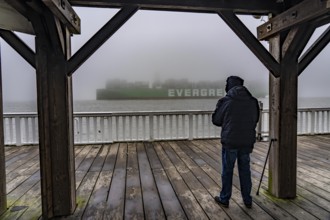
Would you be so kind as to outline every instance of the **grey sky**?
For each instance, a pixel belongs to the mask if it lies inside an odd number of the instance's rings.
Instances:
[[[151,11],[139,11],[88,60],[74,73],[73,81],[74,91],[74,99],[95,99],[95,89],[104,87],[106,79],[121,78],[131,81],[142,80],[153,80],[157,75],[160,79],[177,78],[188,78],[192,81],[205,80],[211,81],[225,78],[231,74],[241,75],[246,81],[259,80],[268,87],[268,71],[260,62],[216,14],[203,14]],[[36,99],[36,91],[35,70],[28,64],[1,39],[2,61],[2,70],[4,101],[27,101]],[[328,96],[328,90],[330,78],[328,71],[330,65],[327,59],[330,52],[329,48],[325,48],[321,55],[311,64],[299,78],[299,96]],[[85,42],[118,11],[114,9],[74,8],[82,20],[82,34],[72,36],[72,53],[76,52]],[[251,16],[242,16],[242,20],[254,34],[257,27],[264,22],[259,19],[255,19]],[[23,39],[34,49],[34,40],[33,36],[19,34]],[[262,43],[268,48],[267,42]]]

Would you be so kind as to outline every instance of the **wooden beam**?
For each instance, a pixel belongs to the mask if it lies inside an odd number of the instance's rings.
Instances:
[[[318,39],[310,46],[308,50],[306,50],[299,60],[299,67],[298,74],[300,75],[305,69],[317,56],[328,44],[330,40],[330,27],[328,27]]]
[[[220,10],[230,10],[236,13],[251,14],[262,14],[266,15],[269,13],[273,13],[281,11],[283,5],[281,2],[277,3],[276,1],[270,0],[250,0],[248,5],[245,0],[216,0],[218,1],[210,0],[187,0],[183,1],[179,0],[92,0],[94,1],[86,0],[70,0],[70,3],[74,6],[101,7],[116,7],[137,6],[141,9],[162,10],[196,11],[213,12]]]
[[[29,6],[26,3],[26,1],[16,0],[4,0],[4,1],[19,13],[23,16],[29,20],[29,16],[30,10]]]
[[[312,25],[306,24],[308,25],[301,25],[291,29],[291,30],[288,34],[283,44],[283,47],[287,49],[286,50],[282,50],[282,60],[289,59],[294,59],[295,62],[297,62],[299,57],[313,34],[316,28]]]
[[[59,18],[61,22],[67,26],[71,33],[78,34],[80,34],[81,30],[80,18],[79,17],[74,10],[70,4],[67,0],[42,0],[54,14],[55,15]]]
[[[305,23],[322,16],[330,12],[330,2],[327,0],[306,0],[296,5],[282,13],[274,17],[269,19],[269,21],[261,25],[257,29],[257,36],[259,40],[263,40],[268,39],[272,36],[299,24]]]
[[[277,197],[286,199],[296,197],[297,178],[297,120],[298,74],[298,57],[312,35],[315,28],[310,25],[301,25],[290,30],[283,42],[281,39],[285,35],[276,35],[270,39],[270,50],[274,57],[281,62],[281,68],[280,77],[277,79],[270,75],[269,97],[270,121],[270,137],[277,139],[270,153],[269,168],[269,191]]]
[[[31,22],[11,6],[4,0],[0,0],[0,28],[7,30],[16,31],[28,34],[34,34],[34,31]]]
[[[137,12],[138,8],[136,7],[124,7],[101,28],[90,40],[77,51],[69,61],[68,71],[67,73],[70,77],[75,70],[79,68],[100,46],[104,43],[132,16]]]
[[[286,59],[285,62],[281,62],[281,75],[278,79],[270,75],[270,101],[270,137],[277,139],[270,152],[269,165],[269,181],[268,186],[270,193],[279,198],[287,199],[296,197],[296,183],[297,169],[296,165],[297,145],[297,77],[298,66],[296,61],[295,63],[293,59]],[[270,39],[271,51],[277,59],[281,59],[281,43],[280,36]]]
[[[44,14],[35,17],[32,21],[36,34],[36,60],[37,82],[38,115],[39,131],[39,141],[40,155],[42,206],[42,214],[44,219],[49,219],[60,216],[72,215],[76,205],[75,190],[75,183],[73,143],[73,119],[72,96],[72,78],[67,76],[67,60],[69,55],[70,42],[67,40],[69,35],[68,30],[61,37],[65,39],[61,41],[66,43],[65,52],[63,52],[56,25],[53,14],[49,10],[45,10]]]
[[[10,31],[0,29],[0,36],[17,52],[33,67],[35,68],[36,67],[35,54],[32,49],[28,46],[14,33]]]
[[[4,127],[3,123],[0,123],[0,215],[6,211],[7,209],[6,189],[6,181],[5,162],[5,153],[4,146],[5,148],[4,141]],[[2,67],[1,62],[2,64],[1,55],[1,43],[0,45],[0,122],[3,122],[3,98],[2,87]]]
[[[227,11],[218,11],[219,16],[221,17],[234,32],[265,66],[275,77],[279,76],[280,69],[280,65],[279,64],[274,58],[265,48],[256,38],[249,30],[239,19],[233,12]]]

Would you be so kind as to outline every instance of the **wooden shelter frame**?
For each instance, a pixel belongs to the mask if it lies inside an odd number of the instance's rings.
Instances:
[[[270,153],[269,170],[269,192],[278,198],[292,198],[296,197],[297,155],[297,91],[298,77],[330,41],[330,28],[326,30],[303,55],[302,52],[317,27],[329,23],[330,0],[251,0],[247,5],[245,0],[234,0],[230,1],[220,0],[184,0],[92,0],[32,0],[28,1],[14,0],[1,0],[0,3],[12,8],[21,16],[25,17],[32,28],[26,27],[26,32],[34,34],[36,41],[36,52],[34,52],[12,32],[18,30],[11,26],[7,28],[0,29],[0,36],[10,45],[32,66],[36,69],[39,131],[39,138],[41,177],[42,214],[45,219],[61,216],[71,215],[76,207],[73,141],[72,75],[91,55],[139,10],[164,10],[214,13],[218,14],[264,65],[269,70],[270,137],[277,139]],[[71,57],[70,35],[80,33],[80,20],[71,6],[120,8],[117,14],[112,18]],[[6,210],[6,190],[3,127],[1,122],[0,127],[0,214]],[[269,21],[257,28],[258,38],[254,36],[238,18],[236,14],[259,15],[266,15],[270,17]],[[269,52],[261,45],[260,40],[267,40],[271,43]],[[2,119],[2,91],[0,97],[0,119]]]

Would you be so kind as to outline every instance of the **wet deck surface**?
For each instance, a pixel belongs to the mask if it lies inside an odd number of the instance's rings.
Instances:
[[[67,219],[282,219],[330,219],[330,135],[323,136],[298,136],[298,159],[297,198],[293,200],[283,200],[272,198],[267,192],[268,171],[266,170],[259,197],[255,195],[261,174],[268,147],[268,142],[258,142],[251,156],[251,160],[253,180],[253,205],[252,209],[245,208],[240,195],[237,171],[235,169],[233,196],[229,208],[222,208],[214,202],[213,197],[219,193],[221,185],[221,176],[220,145],[218,140],[209,140],[133,143],[118,143],[106,145],[87,145],[75,147],[77,202],[77,207],[74,214]],[[0,219],[38,219],[41,215],[40,182],[38,146],[28,147],[6,147],[6,162],[8,211],[2,215]]]

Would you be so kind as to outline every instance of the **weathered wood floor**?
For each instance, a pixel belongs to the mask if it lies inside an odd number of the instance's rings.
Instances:
[[[218,140],[164,142],[144,143],[119,143],[108,145],[98,145],[76,146],[76,171],[77,207],[73,216],[67,217],[70,219],[237,219],[330,219],[330,136],[298,136],[298,161],[297,198],[293,200],[283,200],[275,199],[266,193],[267,179],[268,174],[266,169],[261,192],[259,196],[255,195],[261,174],[269,142],[260,142],[256,144],[252,157],[253,189],[253,196],[254,202],[251,210],[245,208],[242,202],[239,189],[239,180],[236,172],[234,179],[233,196],[229,208],[222,208],[213,201],[213,197],[219,193],[221,182],[220,145]],[[8,211],[2,215],[0,219],[38,219],[41,215],[40,183],[38,147],[6,147],[6,163],[8,203]]]

